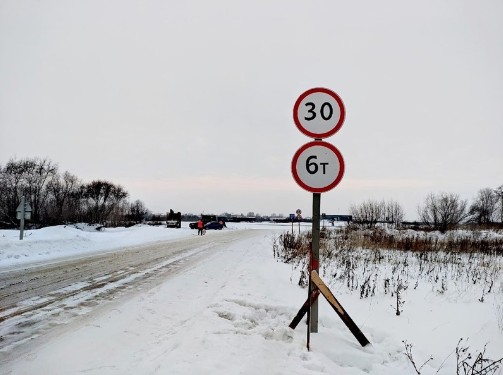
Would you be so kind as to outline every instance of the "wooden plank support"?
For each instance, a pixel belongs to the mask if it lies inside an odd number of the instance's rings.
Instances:
[[[320,293],[320,289],[316,289],[311,292],[311,294],[310,298],[308,298],[292,321],[289,326],[290,328],[295,329],[304,316],[308,311],[311,303],[311,306],[318,297]]]
[[[330,290],[325,284],[319,276],[317,272],[314,269],[311,273],[311,280],[316,286],[336,312],[358,341],[362,347],[363,347],[370,343],[368,340],[337,300]]]

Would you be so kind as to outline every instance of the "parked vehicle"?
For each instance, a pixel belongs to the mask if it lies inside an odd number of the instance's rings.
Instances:
[[[181,228],[181,213],[179,212],[174,212],[171,208],[170,210],[167,214],[166,226],[169,228]]]
[[[214,215],[202,215],[201,217],[205,226],[208,222],[212,222],[217,220],[216,216]],[[193,222],[188,224],[191,229],[197,229],[197,222]]]
[[[223,229],[224,225],[222,223],[214,221],[204,224],[206,225],[204,226],[206,230],[212,229],[216,230],[220,230]]]

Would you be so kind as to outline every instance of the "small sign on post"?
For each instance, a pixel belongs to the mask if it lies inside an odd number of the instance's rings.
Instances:
[[[25,196],[21,196],[21,201],[16,210],[16,216],[19,221],[20,219],[20,240],[22,240],[23,239],[24,229],[25,220],[30,220],[32,211],[31,206],[25,200]]]
[[[296,216],[298,223],[298,231],[300,235],[300,223],[302,219],[302,211],[299,209],[296,210],[297,218]]]

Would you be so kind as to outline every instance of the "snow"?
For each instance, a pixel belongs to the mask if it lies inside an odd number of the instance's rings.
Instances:
[[[297,285],[299,270],[274,259],[272,250],[273,238],[291,229],[289,225],[231,223],[226,230],[246,229],[254,231],[254,235],[223,246],[208,259],[150,289],[132,295],[127,299],[105,305],[22,345],[0,366],[0,374],[216,374],[374,374],[399,375],[416,373],[405,353],[404,341],[413,345],[412,350],[417,367],[433,357],[421,370],[421,374],[456,374],[456,346],[461,338],[467,339],[472,353],[483,350],[487,343],[486,357],[499,360],[503,353],[503,332],[500,326],[503,301],[503,282],[500,274],[493,291],[482,304],[473,292],[452,288],[442,294],[425,284],[406,290],[404,312],[397,317],[392,307],[393,298],[382,295],[361,299],[358,292],[351,292],[337,285],[330,286],[333,293],[372,344],[362,348],[326,301],[320,297],[319,332],[311,334],[311,351],[306,350],[306,328],[304,321],[294,330],[287,327],[307,297],[307,291]],[[97,231],[93,229],[64,226],[25,231],[25,240],[19,241],[19,231],[0,230],[0,271],[15,267],[108,251],[122,247],[194,236],[195,232],[185,226],[181,229],[141,226]],[[218,231],[208,231],[206,236],[218,236]]]
[[[108,228],[98,231],[96,226],[90,226],[84,224],[64,225],[44,228],[37,230],[25,230],[23,240],[19,239],[19,230],[0,230],[0,267],[17,266],[29,263],[59,259],[63,257],[74,257],[126,247],[186,237],[195,234],[187,226],[178,230],[170,230],[163,227],[140,225],[128,228]]]

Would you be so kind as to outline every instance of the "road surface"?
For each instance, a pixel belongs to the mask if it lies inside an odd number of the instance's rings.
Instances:
[[[253,235],[253,231],[238,230],[214,233],[210,236],[199,236],[116,250],[100,254],[26,266],[0,271],[0,361],[12,353],[13,349],[32,338],[42,335],[58,325],[70,323],[72,320],[96,310],[105,303],[125,297],[129,294],[150,288],[172,276],[193,266],[217,253],[225,245]]]

